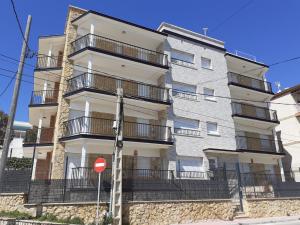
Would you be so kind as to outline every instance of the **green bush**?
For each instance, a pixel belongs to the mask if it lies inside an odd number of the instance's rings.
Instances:
[[[15,210],[16,211],[9,211],[11,212],[5,211],[0,211],[0,217],[17,218],[15,219],[24,220],[30,219],[34,218],[30,215],[29,214],[20,212]]]
[[[31,168],[32,164],[32,159],[30,158],[18,158],[12,157],[14,158],[9,158],[7,163],[7,167],[9,168],[22,169],[27,168]]]

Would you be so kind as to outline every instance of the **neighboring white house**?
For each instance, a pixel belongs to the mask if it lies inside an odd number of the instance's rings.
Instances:
[[[300,171],[300,84],[295,86],[284,90],[276,94],[272,99],[271,108],[277,111],[278,118],[281,123],[275,128],[278,140],[281,140],[283,147],[286,153],[284,160],[284,166],[286,170],[290,169]]]
[[[26,157],[31,157],[33,156],[28,156],[24,153],[23,144],[23,143],[25,136],[27,130],[32,128],[32,127],[28,122],[18,121],[14,121],[13,126],[13,138],[10,144],[9,148],[8,157],[15,157],[19,158]]]

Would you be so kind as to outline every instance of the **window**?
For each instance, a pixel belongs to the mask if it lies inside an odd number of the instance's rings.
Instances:
[[[199,158],[193,158],[195,159],[189,158],[185,158],[177,160],[177,170],[180,171],[203,171],[203,158],[201,157]]]
[[[211,59],[203,57],[201,57],[201,67],[204,68],[208,69],[212,69],[212,66]]]
[[[175,133],[179,135],[192,136],[200,136],[199,123],[199,121],[197,120],[190,119],[184,118],[180,118],[176,117],[174,121],[174,129]]]
[[[204,98],[205,100],[216,101],[216,97],[214,95],[214,89],[206,88],[203,89],[204,94]]]
[[[171,56],[172,62],[180,61],[185,62],[190,64],[194,64],[194,55],[189,53],[173,49],[171,53]]]
[[[196,100],[197,98],[196,91],[196,87],[195,85],[191,85],[182,83],[174,82],[173,85],[173,95],[178,97],[187,99],[192,100]]]
[[[207,134],[212,135],[219,135],[218,126],[218,124],[214,122],[207,122]]]

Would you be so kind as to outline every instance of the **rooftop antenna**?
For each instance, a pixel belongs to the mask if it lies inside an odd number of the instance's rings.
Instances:
[[[207,34],[208,28],[203,28],[204,35],[207,36]]]
[[[277,82],[276,80],[275,85],[277,88],[277,93],[281,92],[280,86],[281,88],[281,84],[278,80]]]

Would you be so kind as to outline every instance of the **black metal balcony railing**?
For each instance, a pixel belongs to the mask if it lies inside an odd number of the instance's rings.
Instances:
[[[87,117],[80,117],[64,122],[63,128],[64,126],[63,137],[66,137],[83,134],[96,135],[111,137],[115,137],[115,133],[113,129],[113,124],[114,120],[105,119],[101,118]],[[123,138],[128,138],[144,140],[159,141],[172,141],[171,128],[166,126],[156,125],[141,123],[130,122],[124,121]]]
[[[261,80],[253,78],[239,74],[231,72],[228,73],[229,79],[229,84],[233,84],[260,91],[268,93],[273,93],[272,88],[272,86],[270,82],[268,82]]]
[[[174,128],[174,133],[181,135],[190,136],[201,136],[201,134],[200,130],[192,129],[175,128]]]
[[[24,140],[24,144],[43,144],[48,143],[46,144],[53,143],[54,128],[52,127],[49,128],[43,127],[39,129],[37,127],[33,127],[33,129],[27,130],[26,133]]]
[[[233,116],[238,116],[247,117],[249,118],[263,120],[271,122],[278,122],[277,114],[275,110],[267,109],[269,108],[260,107],[242,103],[233,102],[232,104]]]
[[[67,87],[67,93],[71,93],[78,90],[86,88],[112,94],[116,94],[118,88],[123,88],[123,93],[125,97],[131,97],[143,99],[168,103],[170,102],[169,93],[169,89],[156,86],[134,81],[128,80],[124,80],[106,76],[99,74],[82,73],[84,74],[79,75],[68,80]]]
[[[129,58],[156,65],[161,66],[167,67],[168,65],[167,55],[160,52],[155,51],[132,45],[122,42],[114,40],[104,37],[93,34],[87,34],[77,39],[71,43],[72,51],[71,49],[71,54],[75,53],[85,48],[94,48],[102,51],[121,56]]]
[[[43,91],[33,91],[32,94],[31,98],[30,105],[35,105],[50,104],[54,104],[58,102],[58,90],[47,90]]]
[[[169,179],[173,177],[174,177],[173,171],[169,170],[163,170],[143,169],[133,169],[123,168],[122,173],[122,177],[125,178],[138,178],[140,177],[144,179]],[[72,168],[71,175],[71,179],[76,179],[97,180],[98,176],[98,175],[94,170],[92,167],[74,167],[76,168]],[[106,177],[111,177],[111,168],[106,168],[105,171]]]
[[[245,136],[236,136],[237,149],[240,150],[246,150],[259,151],[276,153],[277,151],[276,149],[278,148],[278,152],[281,153],[283,152],[282,148],[282,144],[281,141],[277,140],[267,139],[261,138],[257,138]]]
[[[41,56],[37,58],[36,69],[42,70],[40,69],[52,69],[61,68],[62,66],[62,60],[63,60],[62,56]]]

